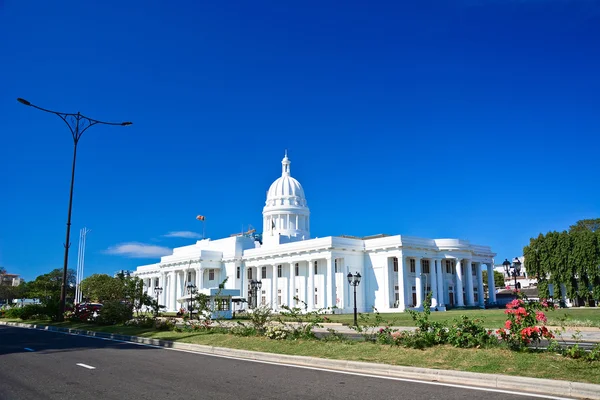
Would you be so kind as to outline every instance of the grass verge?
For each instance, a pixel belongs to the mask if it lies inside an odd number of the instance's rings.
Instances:
[[[189,343],[272,353],[369,362],[416,367],[489,373],[583,382],[600,384],[600,369],[598,363],[592,363],[566,358],[559,355],[544,353],[527,353],[513,352],[502,348],[484,349],[461,349],[448,346],[439,346],[422,350],[409,349],[362,342],[340,342],[309,340],[283,341],[272,340],[265,337],[241,337],[223,333],[159,331],[151,329],[117,325],[113,326],[100,326],[91,324],[67,322],[61,323],[50,323],[46,321],[23,321],[27,323],[46,324],[63,327],[122,334]],[[5,321],[18,322],[22,321],[4,319]]]

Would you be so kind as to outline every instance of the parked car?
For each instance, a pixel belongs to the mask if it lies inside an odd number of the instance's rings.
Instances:
[[[90,321],[94,321],[100,314],[101,310],[103,306],[101,303],[81,303],[76,305],[74,309],[74,315],[76,319],[86,322]]]

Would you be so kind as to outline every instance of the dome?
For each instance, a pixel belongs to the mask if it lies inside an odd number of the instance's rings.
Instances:
[[[310,212],[308,208],[303,188],[299,182],[290,175],[290,162],[286,153],[282,161],[282,175],[272,183],[268,191],[265,205],[263,211],[263,245],[276,245],[293,241],[310,239],[310,224],[309,220]]]
[[[282,161],[282,176],[280,177],[272,183],[267,193],[266,207],[285,205],[306,207],[306,201],[304,191],[300,183],[294,178],[290,176],[290,162],[286,154]]]

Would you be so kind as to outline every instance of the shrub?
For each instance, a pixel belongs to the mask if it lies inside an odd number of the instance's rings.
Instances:
[[[18,308],[14,307],[9,309],[5,312],[5,317],[14,319],[17,318],[21,318],[21,314],[22,316],[24,309],[22,308]]]
[[[321,309],[313,311],[308,311],[308,305],[297,297],[293,298],[303,306],[301,307],[290,307],[282,304],[277,321],[282,325],[292,338],[297,338],[314,339],[315,337],[313,330],[318,327],[322,327],[321,323],[325,322],[326,318],[323,314],[327,312],[330,309]]]
[[[155,322],[154,318],[142,315],[141,315],[126,322],[126,325],[130,326],[134,326],[144,328],[152,328],[155,326]]]
[[[284,328],[280,326],[271,326],[266,329],[265,334],[268,338],[278,340],[283,340],[289,337],[290,332]]]
[[[174,330],[176,326],[175,321],[172,317],[167,319],[157,319],[155,322],[155,329],[162,331]]]
[[[251,326],[246,326],[243,324],[238,322],[238,325],[235,326],[230,329],[230,333],[237,336],[255,336],[257,333],[255,328]]]
[[[461,316],[461,319],[457,320],[449,329],[447,335],[448,343],[456,347],[464,348],[483,347],[487,347],[497,345],[498,341],[491,331],[484,328],[480,319],[471,320],[466,316]]]
[[[33,319],[35,317],[42,318],[40,319],[46,318],[46,314],[47,310],[45,305],[39,304],[30,304],[22,307],[22,312],[19,318],[23,320]]]
[[[270,322],[272,314],[271,308],[267,306],[260,306],[253,309],[250,318],[250,320],[255,330],[260,333],[264,333],[266,329],[266,325]]]
[[[120,323],[124,323],[132,319],[133,315],[133,311],[131,305],[125,304],[119,301],[114,300],[105,302],[99,315],[97,319],[97,323],[103,325],[112,325]]]
[[[513,350],[520,350],[532,343],[538,345],[542,338],[550,339],[554,338],[553,334],[544,326],[547,320],[545,311],[554,310],[544,299],[540,302],[528,301],[526,297],[518,290],[514,290],[517,298],[508,304],[505,312],[508,318],[503,329],[496,330],[496,333],[500,335],[501,339]]]

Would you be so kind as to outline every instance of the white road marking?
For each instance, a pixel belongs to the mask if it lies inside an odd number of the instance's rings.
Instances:
[[[32,352],[36,351],[35,350],[30,348],[24,348],[24,350]]]
[[[249,359],[241,357],[219,355],[197,351],[162,347],[162,346],[127,341],[114,339],[91,336],[79,335],[75,333],[51,331],[46,331],[49,332],[63,334],[115,342],[124,343],[164,350],[168,350],[215,357],[280,366],[284,366],[342,374],[368,377],[374,378],[401,381],[438,386],[444,386],[472,390],[501,393],[514,395],[557,400],[572,400],[575,398],[569,397],[563,397],[526,392],[519,392],[507,390],[463,385],[447,383],[427,381],[407,378],[390,377],[354,372],[342,371],[324,368],[282,363]],[[95,367],[88,366],[84,364],[76,364],[88,368],[95,369]],[[36,329],[27,327],[24,329]]]
[[[94,369],[97,368],[86,364],[80,363],[75,364],[78,366],[79,366],[89,369]]]

